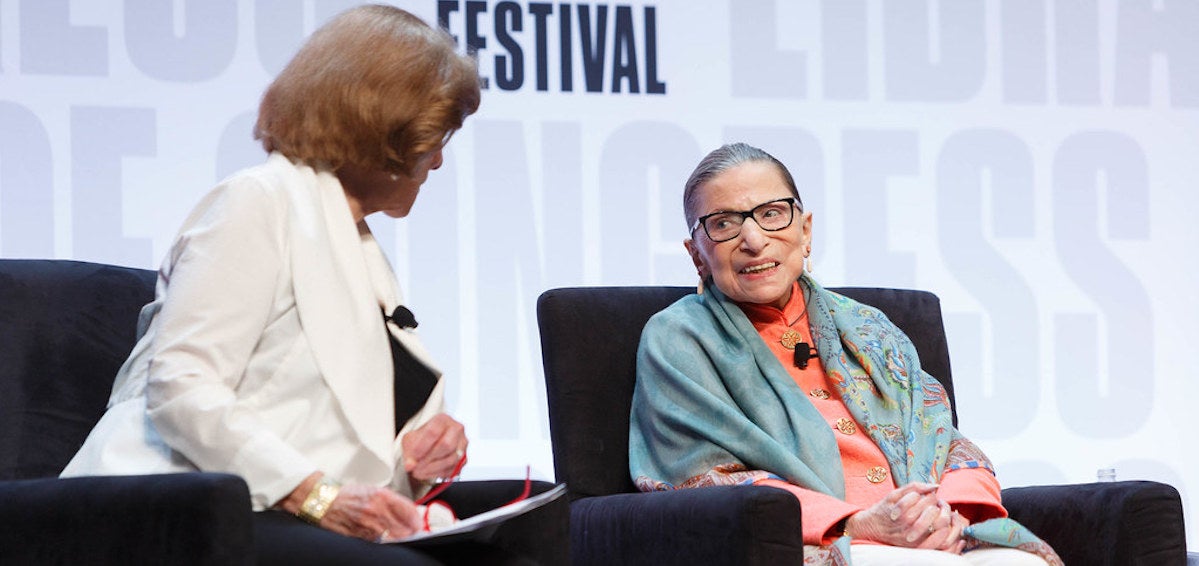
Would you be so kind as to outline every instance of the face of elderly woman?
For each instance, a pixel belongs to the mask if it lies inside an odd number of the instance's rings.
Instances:
[[[357,221],[372,213],[380,211],[394,218],[400,218],[408,215],[430,171],[437,169],[442,165],[443,157],[442,148],[420,156],[410,175],[399,174],[395,175],[384,171],[368,170],[351,165],[345,165],[337,170],[337,175],[344,188],[351,211]]]
[[[426,180],[430,171],[441,167],[443,160],[442,149],[421,156],[413,170],[411,175],[399,175],[395,181],[396,189],[392,194],[393,198],[390,203],[379,206],[381,211],[393,218],[399,218],[407,216],[419,192],[420,188]]]
[[[738,236],[723,242],[713,242],[701,227],[697,228],[685,245],[702,277],[710,275],[719,289],[733,301],[774,305],[780,308],[789,300],[792,284],[802,273],[806,249],[811,239],[811,212],[799,213],[796,209],[791,225],[776,231],[765,231],[752,219],[745,219]],[[764,203],[794,196],[774,165],[766,162],[751,161],[736,166],[716,176],[697,188],[696,212],[701,216],[720,211],[749,211]]]

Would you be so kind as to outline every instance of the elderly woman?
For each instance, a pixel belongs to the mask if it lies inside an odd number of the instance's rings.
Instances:
[[[953,428],[947,396],[937,381],[922,371],[912,343],[880,311],[823,289],[804,268],[811,251],[812,212],[805,212],[792,176],[780,162],[762,150],[737,143],[712,151],[695,169],[685,186],[684,211],[692,238],[683,242],[700,274],[699,294],[686,297],[653,317],[644,329],[640,346],[630,432],[630,465],[633,479],[643,491],[718,485],[765,485],[789,491],[801,502],[805,562],[837,564],[1060,564],[1051,548],[1006,516],[992,467],[980,450]]]
[[[465,460],[467,444],[463,426],[443,412],[443,382],[413,330],[415,323],[404,308],[394,274],[363,218],[378,211],[397,218],[407,216],[429,172],[441,166],[443,146],[481,102],[475,60],[457,52],[452,38],[403,10],[385,6],[364,6],[346,11],[316,31],[263,95],[255,133],[270,154],[265,163],[230,176],[205,197],[185,221],[160,270],[155,300],[142,311],[137,345],[118,374],[108,409],[63,475],[138,474],[196,471],[226,472],[244,477],[256,512],[256,538],[261,562],[336,559],[346,563],[425,561],[423,555],[399,546],[367,545],[342,535],[370,540],[405,538],[425,526],[413,497],[427,490],[435,478],[452,476]]]

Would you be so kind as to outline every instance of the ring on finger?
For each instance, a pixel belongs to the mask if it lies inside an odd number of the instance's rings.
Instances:
[[[389,529],[384,529],[379,535],[375,542],[381,543],[389,539]]]

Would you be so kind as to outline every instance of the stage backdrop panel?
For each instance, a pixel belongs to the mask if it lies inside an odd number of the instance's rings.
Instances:
[[[963,430],[992,455],[1005,486],[1093,481],[1099,468],[1115,468],[1119,478],[1169,481],[1183,493],[1192,548],[1199,548],[1199,455],[1185,438],[1199,393],[1192,338],[1199,313],[1196,214],[1199,204],[1199,3],[1186,0],[1072,1],[927,0],[523,2],[429,0],[396,3],[450,30],[462,48],[476,50],[485,87],[482,109],[452,141],[442,168],[433,173],[409,219],[371,219],[421,323],[420,331],[450,377],[450,406],[472,435],[470,477],[518,476],[529,463],[538,477],[553,477],[534,306],[538,293],[556,286],[694,284],[694,270],[682,247],[681,185],[700,157],[723,142],[742,140],[761,146],[789,165],[815,221],[814,272],[824,284],[926,288],[943,298]],[[223,175],[265,159],[250,133],[262,90],[316,25],[355,3],[343,0],[0,0],[0,256],[73,259],[156,268],[186,213]]]

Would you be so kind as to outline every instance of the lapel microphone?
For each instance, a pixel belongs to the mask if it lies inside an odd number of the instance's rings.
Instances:
[[[384,316],[389,320],[395,323],[402,329],[413,329],[417,328],[418,324],[413,313],[403,305],[398,305],[390,316]]]
[[[794,349],[794,364],[800,369],[806,369],[809,364],[809,360],[817,357],[818,356],[815,348],[805,342],[799,342]]]

